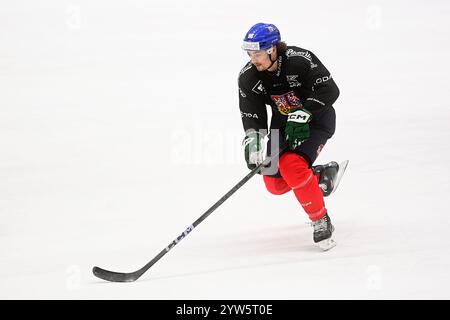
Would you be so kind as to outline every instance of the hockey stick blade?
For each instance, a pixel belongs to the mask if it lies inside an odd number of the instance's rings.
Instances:
[[[133,282],[137,280],[141,275],[139,271],[128,273],[124,273],[109,271],[98,267],[94,267],[93,270],[93,274],[97,277],[104,280],[112,282]]]

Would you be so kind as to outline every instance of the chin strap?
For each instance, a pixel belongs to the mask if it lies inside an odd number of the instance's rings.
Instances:
[[[271,64],[267,69],[267,71],[272,67],[277,60],[277,59],[276,57],[273,61],[270,55]]]
[[[270,72],[269,70],[274,64],[277,60],[277,58],[276,56],[274,60],[272,60],[271,53],[272,55],[272,51],[269,55],[269,58],[271,62],[270,66],[264,71]]]

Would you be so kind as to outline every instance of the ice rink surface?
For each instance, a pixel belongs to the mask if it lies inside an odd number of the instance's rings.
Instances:
[[[449,211],[450,109],[448,96],[450,44],[449,1],[245,1],[91,1],[16,1],[0,3],[0,299],[450,299]],[[239,47],[246,30],[259,21],[277,24],[286,43],[313,51],[331,72],[342,93],[335,105],[337,113],[337,131],[315,163],[351,159],[338,191],[325,201],[336,230],[337,248],[322,253],[312,244],[312,228],[305,223],[309,220],[292,193],[277,197],[267,193],[259,175],[250,181],[135,283],[120,284],[103,282],[90,273],[94,265],[118,271],[134,271],[148,262],[247,173],[240,144],[243,134],[238,106],[237,75],[248,59]]]

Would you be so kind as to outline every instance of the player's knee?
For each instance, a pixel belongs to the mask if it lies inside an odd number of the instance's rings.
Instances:
[[[281,175],[283,175],[283,173],[287,174],[298,171],[305,171],[309,170],[309,166],[308,161],[301,156],[294,153],[289,152],[282,155],[279,161],[279,166]]]
[[[307,184],[313,176],[312,170],[309,168],[309,164],[307,160],[300,156],[294,153],[285,153],[280,159],[279,164],[280,172],[282,176],[286,182],[292,189],[296,189],[301,188]]]
[[[264,182],[267,190],[271,193],[275,195],[281,195],[291,190],[291,189],[283,179],[284,178],[278,178],[266,176],[264,176]]]

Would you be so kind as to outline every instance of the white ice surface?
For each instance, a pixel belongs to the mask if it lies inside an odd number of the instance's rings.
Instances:
[[[449,1],[236,1],[175,1],[25,0],[0,3],[0,299],[37,299],[350,299],[450,299],[450,213],[448,208],[450,148],[450,108],[448,96],[450,56]],[[316,162],[351,160],[338,191],[325,201],[335,226],[338,246],[324,253],[312,245],[312,231],[303,212],[292,194],[276,197],[266,191],[259,175],[245,185],[137,282],[125,284],[106,283],[92,276],[91,269],[95,265],[119,271],[133,271],[150,260],[247,173],[240,146],[243,133],[237,103],[237,74],[247,59],[240,49],[241,40],[247,29],[259,20],[277,24],[286,42],[312,50],[326,64],[342,92],[335,106],[338,117],[337,132]]]

